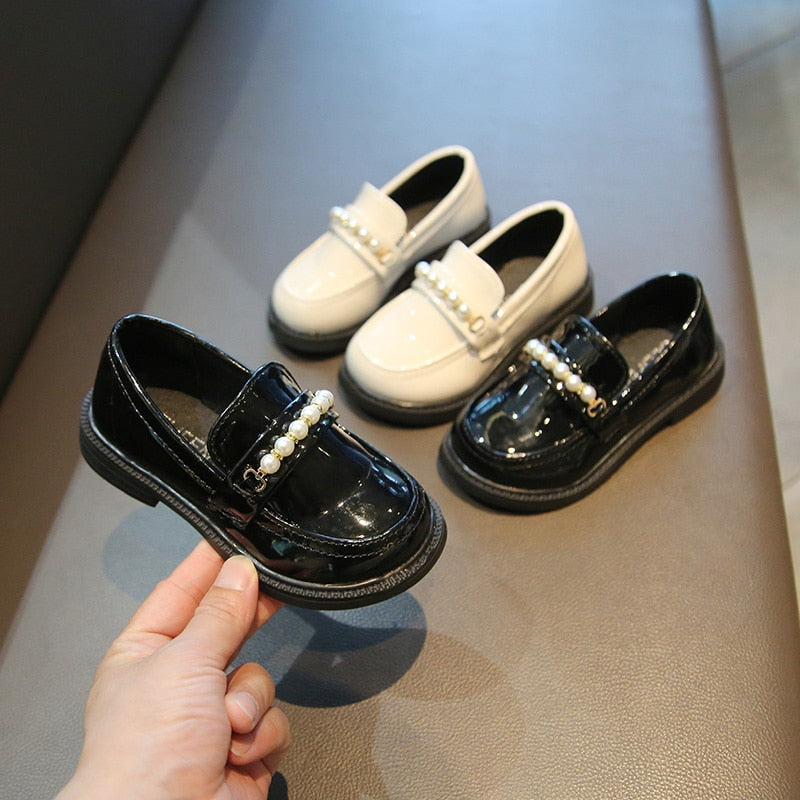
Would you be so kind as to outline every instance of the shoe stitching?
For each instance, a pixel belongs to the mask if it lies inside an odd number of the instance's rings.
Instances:
[[[381,543],[376,546],[366,546],[362,542],[337,540],[334,548],[357,551],[349,553],[320,549],[318,538],[304,532],[296,527],[296,523],[285,517],[267,509],[262,509],[260,512],[283,521],[287,528],[277,534],[289,542],[298,543],[313,553],[328,557],[354,559],[379,556],[394,550],[400,545],[410,539],[416,524],[413,520],[403,519],[390,529],[380,534]],[[249,523],[258,525],[258,515]],[[402,531],[398,531],[399,528],[406,528]],[[246,528],[242,531],[246,536]],[[376,542],[372,538],[370,542]]]

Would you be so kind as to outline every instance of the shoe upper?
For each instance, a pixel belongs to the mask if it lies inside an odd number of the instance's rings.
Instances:
[[[582,237],[572,210],[564,203],[553,201],[533,205],[509,217],[469,247],[457,241],[450,246],[441,261],[418,264],[413,285],[376,312],[349,341],[344,364],[350,379],[365,394],[397,403],[434,406],[473,393],[510,352],[517,348],[522,340],[551,320],[559,321],[567,311],[559,312],[588,285],[589,273]]]
[[[528,342],[516,363],[503,378],[472,401],[452,427],[449,440],[459,460],[484,478],[499,484],[526,489],[562,487],[581,478],[605,455],[611,443],[652,419],[672,399],[693,386],[719,355],[719,346],[705,295],[698,278],[684,274],[667,274],[646,281],[588,319],[572,315],[554,338]]]
[[[357,326],[379,306],[410,265],[480,226],[486,215],[485,194],[474,156],[466,147],[451,146],[436,150],[420,158],[380,188],[365,182],[355,200],[347,206],[332,208],[329,229],[296,257],[282,272],[274,284],[271,296],[271,312],[281,324],[297,332],[320,335],[334,334]]]
[[[330,392],[304,393],[284,367],[270,362],[254,372],[192,333],[170,323],[140,314],[122,318],[111,332],[99,366],[92,397],[93,422],[100,434],[129,462],[164,485],[270,569],[300,579],[335,583],[353,580],[378,565],[403,562],[427,533],[428,497],[413,478],[392,461],[336,422]],[[275,464],[275,450],[284,452]]]

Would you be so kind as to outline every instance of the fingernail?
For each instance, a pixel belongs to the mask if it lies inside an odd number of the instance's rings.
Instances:
[[[220,570],[214,584],[215,586],[226,589],[232,589],[242,591],[252,580],[255,569],[253,563],[246,556],[238,555],[227,559]]]
[[[259,711],[258,704],[254,697],[247,692],[236,692],[231,697],[232,701],[245,713],[250,722],[252,727],[256,725],[259,719]]]
[[[232,738],[229,749],[232,754],[238,757],[245,757],[251,748],[251,744],[250,741],[236,738]]]

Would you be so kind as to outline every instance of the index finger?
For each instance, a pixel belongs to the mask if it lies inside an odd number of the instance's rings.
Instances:
[[[196,610],[198,605],[211,586],[224,561],[204,539],[188,555],[167,578],[159,582],[134,615],[125,629],[125,633],[152,633],[172,638],[178,635],[186,626]]]
[[[124,633],[151,633],[172,639],[181,633],[192,618],[200,602],[212,585],[224,561],[206,540],[202,539],[194,549],[173,571],[169,577],[160,582],[142,604],[126,627]],[[267,621],[284,604],[260,592],[253,624],[250,630],[251,634]]]

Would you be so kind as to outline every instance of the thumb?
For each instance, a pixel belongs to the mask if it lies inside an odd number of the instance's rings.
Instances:
[[[246,556],[235,556],[228,559],[222,566],[213,584],[198,606],[194,615],[179,638],[183,640],[184,645],[198,647],[219,669],[225,669],[247,637],[254,619],[258,602],[258,579],[254,564]]]

